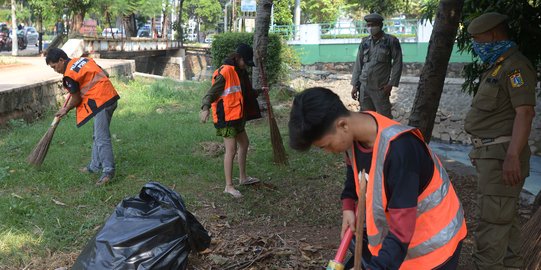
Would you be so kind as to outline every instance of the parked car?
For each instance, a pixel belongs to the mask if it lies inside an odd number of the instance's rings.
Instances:
[[[28,42],[29,45],[33,45],[38,46],[39,38],[39,34],[35,28],[33,27],[24,27],[24,31],[27,38]]]
[[[122,38],[126,36],[124,30],[125,29],[111,28],[107,27],[109,28],[104,28],[103,33],[102,31],[102,36],[108,38]]]

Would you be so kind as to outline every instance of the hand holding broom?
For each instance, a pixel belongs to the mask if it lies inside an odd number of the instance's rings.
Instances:
[[[28,162],[32,165],[37,166],[41,166],[48,151],[48,149],[54,135],[54,133],[60,121],[61,117],[55,116],[53,121],[50,126],[48,130],[35,147],[31,153],[27,158],[27,162]],[[72,95],[69,95],[64,103],[63,108],[65,108],[69,101]]]

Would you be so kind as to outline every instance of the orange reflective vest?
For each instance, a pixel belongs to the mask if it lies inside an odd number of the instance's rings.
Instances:
[[[218,99],[211,104],[213,121],[216,128],[222,128],[243,120],[243,98],[240,80],[234,66],[228,65],[223,65],[214,72],[212,82],[214,84],[215,78],[219,73],[225,78],[225,84],[224,91]]]
[[[454,253],[460,241],[466,237],[467,231],[462,207],[448,176],[437,156],[427,147],[434,163],[434,173],[427,187],[418,197],[417,204],[417,216],[414,233],[409,245],[406,258],[399,269],[413,269],[418,270],[433,269],[447,261]],[[403,133],[410,132],[417,136],[420,140],[424,141],[422,134],[418,129],[404,125],[373,112],[366,112],[374,117],[378,126],[378,130],[374,146],[366,193],[366,224],[368,240],[368,247],[372,254],[377,256],[382,246],[382,242],[389,232],[389,214],[387,210],[387,199],[385,189],[384,163],[391,142]],[[357,195],[360,191],[359,182],[359,171],[356,165],[354,152],[348,153],[353,165]]]
[[[68,64],[65,72],[64,73],[64,83],[66,83],[66,76],[78,83],[80,92],[82,99],[81,103],[76,108],[76,122],[78,127],[82,126],[105,107],[115,102],[120,98],[114,87],[104,71],[97,64],[93,59],[85,58],[73,58]]]

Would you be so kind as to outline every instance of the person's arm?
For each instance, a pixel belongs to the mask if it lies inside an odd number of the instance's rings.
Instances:
[[[347,229],[348,228],[355,232],[355,206],[358,199],[356,192],[355,182],[353,168],[350,159],[346,155],[346,179],[344,183],[344,188],[341,195],[343,216],[341,232],[341,239]]]
[[[525,147],[528,147],[528,140],[531,130],[532,121],[535,115],[534,106],[536,105],[535,86],[537,82],[535,71],[531,65],[523,65],[514,68],[507,73],[506,84],[505,86],[508,90],[512,105],[516,113],[514,120],[511,140],[502,166],[503,172],[503,179],[506,184],[511,185],[516,185],[522,181],[524,176],[521,175],[520,154]]]
[[[225,84],[226,82],[224,77],[220,74],[219,73],[216,77],[214,82],[211,87],[207,92],[205,96],[202,99],[202,104],[201,109],[204,110],[209,110],[212,103],[218,99],[223,92],[225,88]]]
[[[506,184],[511,185],[515,185],[521,182],[523,178],[521,174],[520,158],[520,154],[524,147],[527,147],[529,137],[531,129],[532,122],[535,115],[534,106],[520,106],[515,109],[516,113],[513,125],[512,137],[503,164],[503,179]]]
[[[388,201],[387,209],[389,218],[389,232],[383,241],[381,250],[379,252],[378,256],[373,256],[367,268],[370,269],[398,269],[406,257],[409,244],[415,231],[416,220],[417,216],[417,200],[422,188],[426,183],[426,175],[433,173],[433,163],[429,162],[431,159],[421,142],[411,134],[404,134],[391,143],[389,152],[384,166],[385,184],[385,190],[387,195]]]
[[[78,82],[67,76],[66,75],[63,79],[63,85],[65,89],[67,89],[71,96],[69,102],[56,113],[55,116],[59,117],[63,117],[65,115],[72,109],[78,106],[82,101],[82,96],[80,91],[80,87]]]
[[[359,46],[355,64],[354,63],[351,82],[352,88],[351,93],[351,97],[356,100],[358,99],[358,90],[360,85],[359,78],[360,75],[362,71],[364,54],[363,49],[363,43],[361,40],[361,44]]]
[[[224,90],[226,82],[224,77],[219,73],[215,78],[213,84],[206,94],[202,99],[202,104],[200,114],[200,122],[205,124],[208,119],[210,113],[209,111],[211,104],[215,101],[221,96]]]
[[[392,62],[392,66],[390,79],[389,83],[391,86],[398,87],[400,81],[403,65],[403,59],[401,47],[399,40],[397,38],[393,38],[393,41],[391,45]]]

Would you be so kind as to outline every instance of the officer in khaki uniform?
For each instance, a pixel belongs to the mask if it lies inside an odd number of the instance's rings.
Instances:
[[[472,45],[476,53],[488,67],[481,77],[478,91],[473,99],[471,109],[465,118],[465,130],[471,135],[474,148],[470,153],[470,157],[478,172],[478,225],[475,231],[475,240],[476,244],[473,256],[474,262],[478,269],[519,269],[524,265],[520,252],[521,243],[517,209],[519,195],[526,178],[529,174],[529,161],[531,153],[528,144],[532,121],[534,116],[536,75],[531,63],[518,49],[516,44],[509,39],[507,21],[507,16],[493,12],[481,15],[472,21],[467,29],[473,39]]]
[[[392,119],[391,108],[389,97],[393,86],[398,87],[402,70],[402,53],[399,40],[394,36],[384,33],[382,29],[383,23],[383,17],[376,13],[372,13],[364,17],[370,35],[362,39],[353,71],[351,83],[353,87],[351,92],[352,98],[359,101],[361,106],[361,110],[375,111],[387,117]]]

